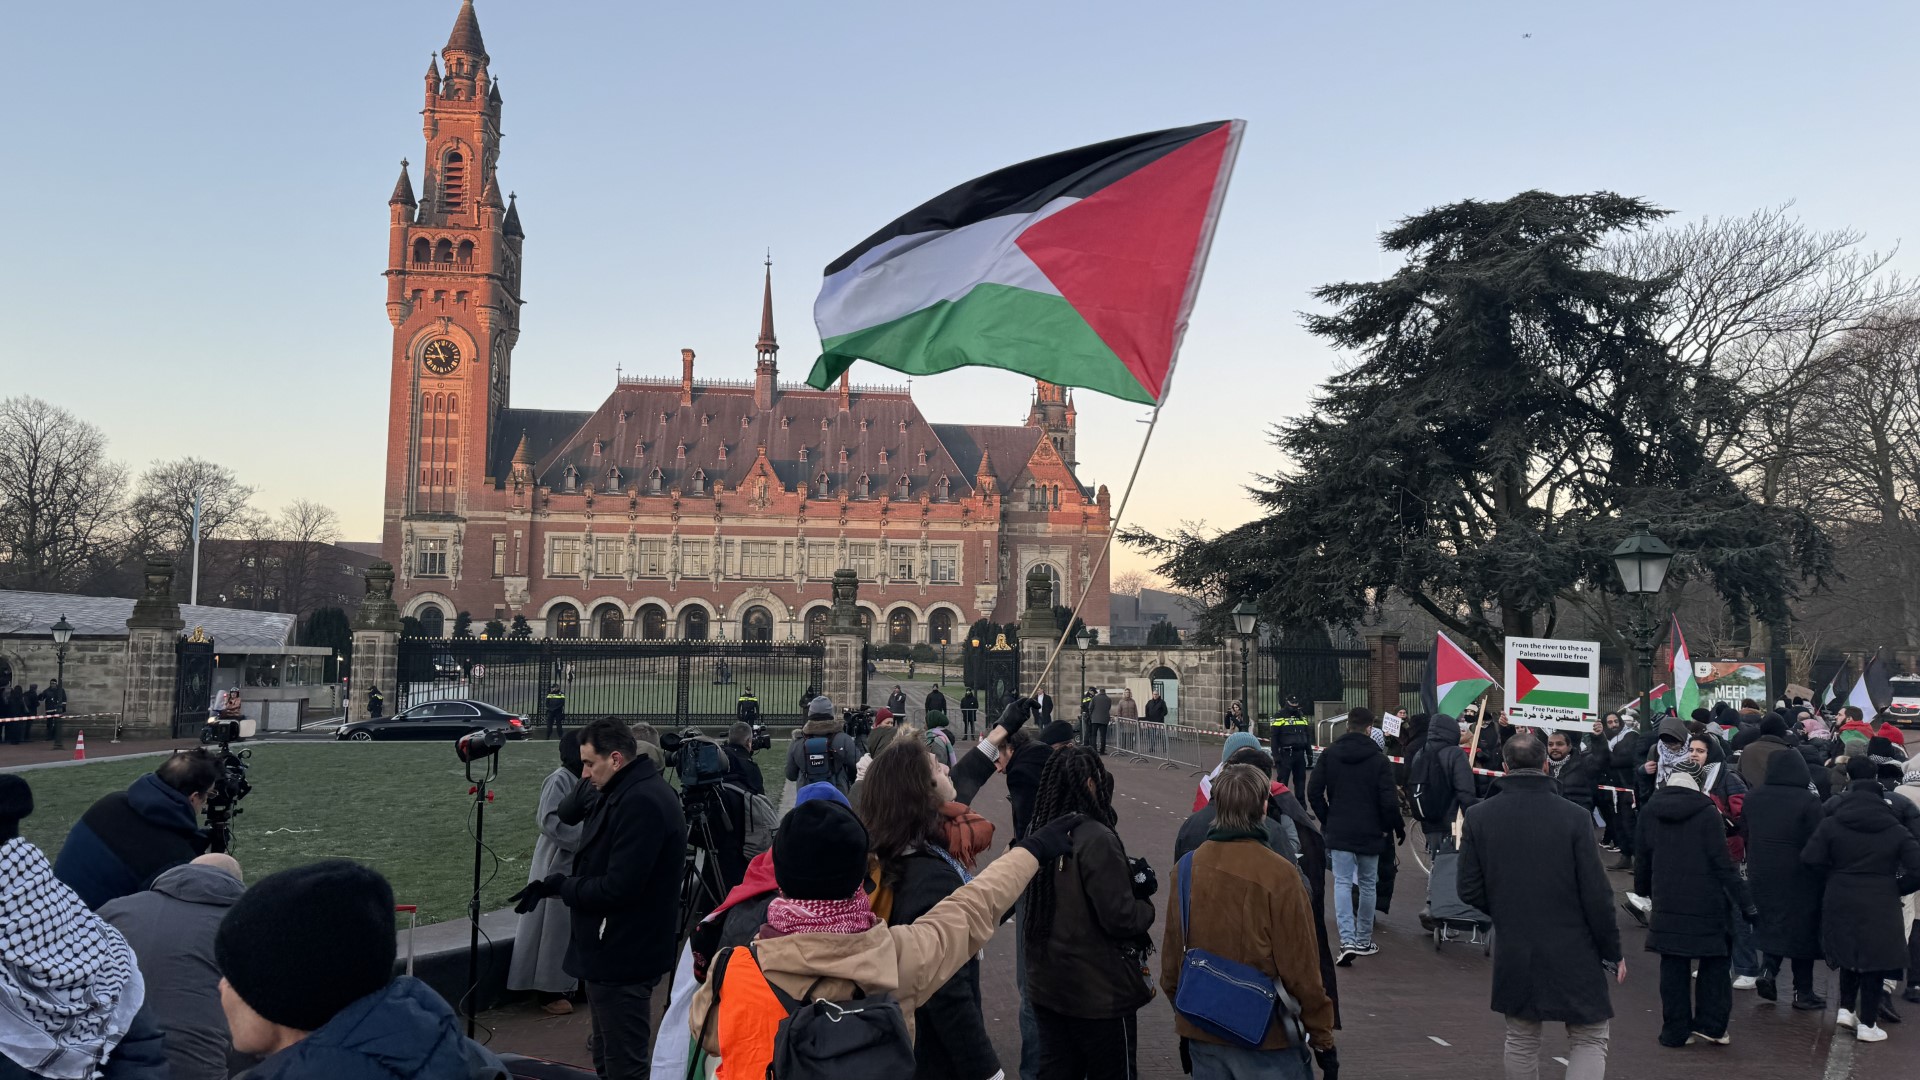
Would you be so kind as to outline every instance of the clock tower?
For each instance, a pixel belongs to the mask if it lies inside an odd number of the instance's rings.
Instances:
[[[507,403],[512,349],[519,332],[522,233],[516,207],[502,198],[496,174],[503,95],[493,79],[472,0],[464,0],[445,48],[430,63],[425,76],[424,153],[418,199],[406,160],[389,201],[390,232],[385,310],[393,327],[385,539],[390,553],[412,548],[418,531],[442,533],[454,552],[459,549],[458,529],[487,472],[487,455],[497,417]]]

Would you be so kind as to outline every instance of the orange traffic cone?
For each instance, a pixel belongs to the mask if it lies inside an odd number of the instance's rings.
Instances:
[[[84,731],[76,732],[76,740],[74,748],[73,760],[78,761],[84,761],[86,757]]]

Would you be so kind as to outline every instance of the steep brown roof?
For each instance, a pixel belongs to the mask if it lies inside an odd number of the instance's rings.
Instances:
[[[400,204],[409,207],[417,206],[410,178],[407,170],[408,162],[403,158],[399,176],[389,201],[389,205]]]
[[[546,451],[534,444],[536,481],[563,492],[569,465],[580,488],[591,481],[597,492],[616,484],[650,493],[652,471],[660,471],[662,492],[677,486],[690,493],[695,472],[703,472],[709,492],[717,484],[736,487],[764,445],[771,466],[786,489],[799,490],[824,472],[830,497],[837,499],[843,491],[858,497],[857,481],[865,475],[870,496],[904,497],[897,482],[906,477],[905,498],[939,497],[938,481],[945,476],[950,499],[961,499],[973,491],[973,472],[960,466],[905,391],[853,392],[850,411],[840,412],[838,390],[781,389],[770,412],[755,409],[751,385],[697,385],[691,406],[681,406],[678,380],[624,380],[605,403],[564,440]]]
[[[486,54],[472,0],[464,0],[444,51],[449,53],[462,52],[485,58]]]
[[[593,414],[577,411],[522,409],[501,409],[491,436],[487,474],[502,482],[510,474],[512,462],[524,436],[526,448],[532,459],[537,461],[574,433]]]
[[[970,478],[977,474],[983,456],[990,458],[992,471],[1003,493],[1011,490],[1018,479],[1024,475],[1026,466],[1043,434],[1039,429],[1021,426],[935,424],[934,431],[956,461]]]

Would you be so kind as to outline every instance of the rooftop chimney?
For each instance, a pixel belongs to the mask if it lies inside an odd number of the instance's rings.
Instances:
[[[691,405],[693,398],[693,378],[695,354],[693,349],[682,349],[681,354],[683,369],[681,384],[681,405]]]

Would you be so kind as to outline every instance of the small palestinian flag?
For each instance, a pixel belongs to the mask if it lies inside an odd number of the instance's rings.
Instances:
[[[814,310],[823,350],[807,381],[824,390],[859,358],[911,374],[931,374],[968,366],[996,367],[1145,404],[1158,404],[1166,394],[1178,346],[1194,302],[1245,122],[1222,121],[1120,138],[1017,164],[961,184],[898,218],[829,264]]]
[[[1428,674],[1431,684],[1431,691],[1423,690],[1423,700],[1432,702],[1429,712],[1446,714],[1457,717],[1496,682],[1479,664],[1442,634],[1436,633]]]
[[[1860,675],[1855,681],[1844,704],[1858,708],[1866,720],[1872,721],[1891,700],[1888,674],[1877,650],[1865,664]]]
[[[1701,695],[1691,659],[1677,616],[1672,618],[1672,684],[1675,689],[1672,703],[1678,717],[1683,720],[1690,719],[1694,710],[1700,707]]]
[[[1514,685],[1511,689],[1514,704],[1592,711],[1594,707],[1589,667],[1585,662],[1527,658],[1514,660]]]
[[[1669,686],[1665,683],[1661,683],[1651,689],[1648,695],[1649,706],[1654,715],[1658,715],[1664,712],[1665,706],[1665,700],[1669,693]],[[1629,699],[1614,710],[1616,713],[1637,712],[1640,706],[1641,699],[1637,696]]]
[[[1834,712],[1844,703],[1839,692],[1839,688],[1846,672],[1846,664],[1844,660],[1841,665],[1823,688],[1814,695],[1811,703],[1817,711]]]

